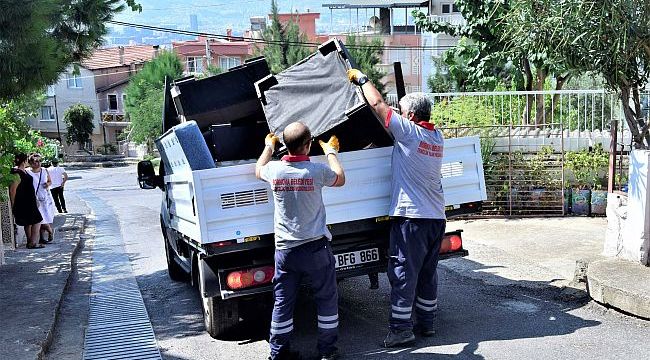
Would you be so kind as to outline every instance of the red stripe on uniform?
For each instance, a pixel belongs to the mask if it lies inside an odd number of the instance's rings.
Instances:
[[[293,162],[310,161],[310,159],[308,155],[284,155],[281,159],[282,161]]]
[[[338,173],[335,180],[330,186],[334,186],[338,181],[339,178]]]

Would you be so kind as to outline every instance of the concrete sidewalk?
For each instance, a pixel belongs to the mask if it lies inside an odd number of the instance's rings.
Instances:
[[[448,221],[448,230],[463,229],[464,246],[470,253],[469,257],[453,262],[443,261],[441,264],[466,276],[484,281],[488,284],[520,286],[535,288],[558,287],[563,289],[568,296],[589,296],[599,303],[638,317],[650,319],[650,268],[631,262],[603,257],[602,253],[607,222],[605,218],[567,217],[561,218],[503,219],[468,220]]]
[[[6,251],[5,256],[7,264],[0,267],[0,352],[3,358],[15,360],[24,359],[41,359],[51,342],[60,305],[72,271],[76,256],[82,246],[84,226],[86,217],[81,214],[67,214],[55,217],[54,226],[56,230],[53,242],[42,249],[25,249],[24,245],[13,251]]]

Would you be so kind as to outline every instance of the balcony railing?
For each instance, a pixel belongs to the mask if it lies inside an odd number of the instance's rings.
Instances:
[[[101,113],[102,122],[105,123],[115,122],[120,123],[127,123],[129,122],[124,113],[123,112],[113,111],[106,111]]]
[[[451,14],[447,15],[432,15],[428,16],[428,20],[431,21],[436,21],[442,23],[448,23],[448,24],[457,26],[458,25],[464,25],[466,24],[466,20],[464,18],[461,14]]]

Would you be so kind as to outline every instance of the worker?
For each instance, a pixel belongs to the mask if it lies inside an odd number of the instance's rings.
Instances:
[[[437,266],[442,239],[445,232],[446,220],[441,175],[444,139],[442,133],[430,122],[431,104],[424,93],[410,93],[400,100],[400,115],[392,109],[365,75],[357,69],[348,70],[348,79],[360,87],[368,102],[395,139],[391,163],[392,172],[391,195],[389,214],[392,218],[390,234],[388,276],[391,287],[391,308],[389,320],[389,331],[384,341],[384,347],[394,347],[415,341],[414,331],[426,337],[435,335],[434,324],[437,307]]]
[[[311,163],[309,155],[313,138],[307,126],[297,121],[288,125],[283,132],[283,140],[289,153],[279,161],[270,161],[279,139],[272,133],[266,136],[264,149],[256,165],[256,177],[271,184],[274,199],[275,271],[273,280],[274,302],[270,333],[270,360],[297,358],[297,353],[290,351],[290,336],[294,326],[293,315],[298,291],[304,276],[309,279],[317,306],[318,332],[318,350],[320,358],[324,360],[334,359],[339,355],[335,345],[338,337],[338,297],[335,270],[335,261],[330,244],[332,236],[326,225],[326,214],[322,196],[322,187],[327,186],[339,187],[345,184],[344,172],[337,158],[339,146],[337,137],[332,136],[327,143],[319,141],[330,166],[319,163]]]

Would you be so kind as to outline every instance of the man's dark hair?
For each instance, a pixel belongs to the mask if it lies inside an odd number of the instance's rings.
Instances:
[[[299,123],[293,123],[287,126],[283,132],[283,139],[286,146],[290,154],[295,154],[299,151],[301,147],[307,144],[311,139],[311,133],[308,127],[304,124],[297,122]]]

